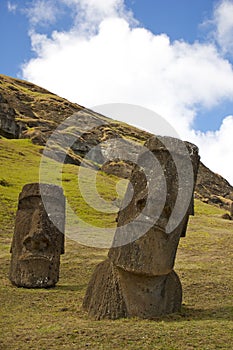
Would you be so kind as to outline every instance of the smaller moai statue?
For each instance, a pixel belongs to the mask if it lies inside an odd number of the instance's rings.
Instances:
[[[33,288],[45,288],[54,287],[59,279],[60,255],[64,253],[65,206],[65,199],[62,188],[56,185],[31,183],[24,186],[19,196],[18,205],[18,209],[16,215],[14,233],[11,248],[11,260],[9,278],[13,285],[20,287]]]
[[[114,319],[125,317],[135,317],[151,319],[164,315],[180,311],[182,300],[182,287],[178,276],[174,270],[175,257],[180,238],[186,234],[189,215],[194,215],[194,206],[193,195],[197,174],[199,162],[198,148],[192,144],[175,138],[154,136],[147,141],[145,145],[146,151],[139,155],[137,162],[131,174],[130,183],[125,195],[127,206],[123,202],[117,217],[117,227],[111,247],[108,254],[108,258],[97,266],[90,280],[83,303],[83,307],[92,318],[99,319],[107,318]],[[132,198],[129,204],[126,197]]]

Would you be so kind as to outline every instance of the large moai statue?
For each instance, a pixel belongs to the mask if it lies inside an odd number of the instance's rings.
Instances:
[[[195,145],[170,137],[154,137],[147,141],[145,145],[147,150],[140,155],[131,175],[128,188],[117,218],[117,227],[113,242],[108,254],[108,259],[98,265],[95,270],[89,283],[83,303],[84,309],[88,311],[89,316],[99,319],[106,318],[114,319],[122,317],[136,317],[152,319],[167,314],[180,311],[182,299],[182,288],[179,278],[173,269],[178,245],[181,236],[185,236],[189,216],[194,214],[193,194],[199,163],[198,149]]]
[[[19,196],[18,209],[16,215],[14,233],[11,248],[11,261],[9,278],[13,284],[19,287],[34,288],[43,288],[54,287],[59,278],[60,254],[64,254],[64,239],[65,217],[65,199],[62,188],[54,185],[46,184],[32,183],[24,186]]]

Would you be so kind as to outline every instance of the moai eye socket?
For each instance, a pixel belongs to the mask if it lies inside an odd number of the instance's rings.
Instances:
[[[137,210],[138,208],[141,212],[143,210],[146,204],[146,198],[142,198],[140,199],[136,202]]]
[[[37,196],[30,196],[32,197],[27,197],[20,200],[19,203],[19,207],[18,205],[19,210],[34,210],[42,207],[43,203],[41,198]]]
[[[41,237],[40,235],[36,235],[32,237],[26,237],[23,243],[23,244],[28,251],[34,252],[39,251],[37,252],[45,251],[50,245],[50,239],[44,236]]]

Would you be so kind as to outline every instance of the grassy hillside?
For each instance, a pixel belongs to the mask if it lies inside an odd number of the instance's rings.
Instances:
[[[233,337],[233,289],[232,270],[233,222],[221,219],[222,210],[199,201],[195,201],[196,216],[190,219],[187,237],[182,239],[178,251],[175,269],[179,275],[183,286],[183,303],[182,312],[153,321],[134,319],[125,319],[114,321],[94,321],[89,319],[81,307],[87,284],[95,266],[106,257],[107,250],[82,246],[66,238],[66,254],[61,258],[60,280],[56,288],[47,290],[30,290],[13,287],[8,280],[8,275],[10,256],[9,252],[13,229],[18,194],[25,183],[37,180],[42,148],[31,144],[30,140],[8,140],[1,138],[0,143],[0,156],[1,160],[0,171],[0,268],[0,349],[38,349],[42,350],[57,349],[133,349],[154,349],[174,350],[182,349],[189,350],[232,349]],[[84,219],[95,225],[114,226],[115,215],[104,215],[84,206],[85,202],[79,198],[79,193],[76,185],[77,179],[77,166],[65,165],[63,169],[63,176],[65,191],[69,201]],[[115,186],[117,179],[100,173],[98,179],[98,189],[110,202],[117,197]]]

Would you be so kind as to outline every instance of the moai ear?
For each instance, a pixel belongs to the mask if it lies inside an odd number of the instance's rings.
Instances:
[[[62,241],[61,245],[62,243],[61,248],[61,254],[65,254],[65,240],[64,233],[60,233],[62,234]]]

